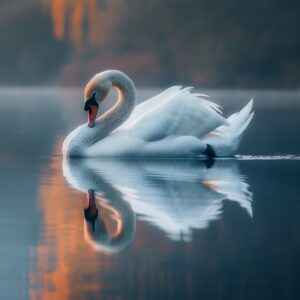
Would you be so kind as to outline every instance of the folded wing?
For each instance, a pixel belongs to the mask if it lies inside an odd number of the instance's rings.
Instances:
[[[227,120],[221,116],[220,107],[214,103],[201,98],[206,95],[191,93],[191,88],[182,88],[177,86],[168,89],[156,96],[138,105],[133,112],[131,116],[118,130],[125,131],[130,135],[150,142],[160,140],[170,136],[193,136],[199,138],[220,126],[228,124]]]

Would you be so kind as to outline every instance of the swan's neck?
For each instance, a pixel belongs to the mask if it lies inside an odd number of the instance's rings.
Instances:
[[[64,142],[63,149],[64,156],[85,156],[85,150],[89,147],[105,137],[114,130],[126,121],[132,112],[135,106],[136,94],[134,85],[130,78],[123,73],[118,71],[106,71],[101,74],[100,80],[107,80],[111,82],[111,86],[115,87],[118,91],[119,96],[117,101],[113,107],[96,119],[94,128],[89,128],[87,124],[82,125],[69,134]]]
[[[96,121],[95,127],[100,129],[101,133],[97,135],[97,140],[101,139],[117,128],[126,121],[132,112],[135,106],[136,95],[135,88],[132,81],[123,73],[117,71],[113,71],[109,79],[114,87],[118,90],[118,99],[114,106],[98,118]]]

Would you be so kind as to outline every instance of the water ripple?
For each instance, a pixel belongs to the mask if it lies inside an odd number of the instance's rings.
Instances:
[[[236,158],[239,160],[299,160],[300,158],[300,156],[294,155],[236,155]]]

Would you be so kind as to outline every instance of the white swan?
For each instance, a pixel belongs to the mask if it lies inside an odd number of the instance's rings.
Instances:
[[[203,98],[206,95],[191,93],[191,88],[171,87],[160,94],[136,106],[136,93],[134,85],[128,76],[117,70],[107,70],[94,76],[87,85],[84,92],[85,109],[88,113],[88,124],[83,124],[70,133],[63,142],[63,154],[70,157],[79,156],[98,157],[103,156],[118,157],[190,157],[213,156],[230,156],[234,155],[240,143],[242,135],[253,117],[252,106],[252,100],[238,113],[233,114],[227,120],[221,116],[220,106]],[[105,98],[112,86],[118,90],[119,98],[113,107],[96,119],[98,107]]]

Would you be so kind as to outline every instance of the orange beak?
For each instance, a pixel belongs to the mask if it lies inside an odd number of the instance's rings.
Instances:
[[[94,125],[97,114],[98,107],[94,105],[90,105],[89,107],[88,116],[88,125],[91,129]]]

